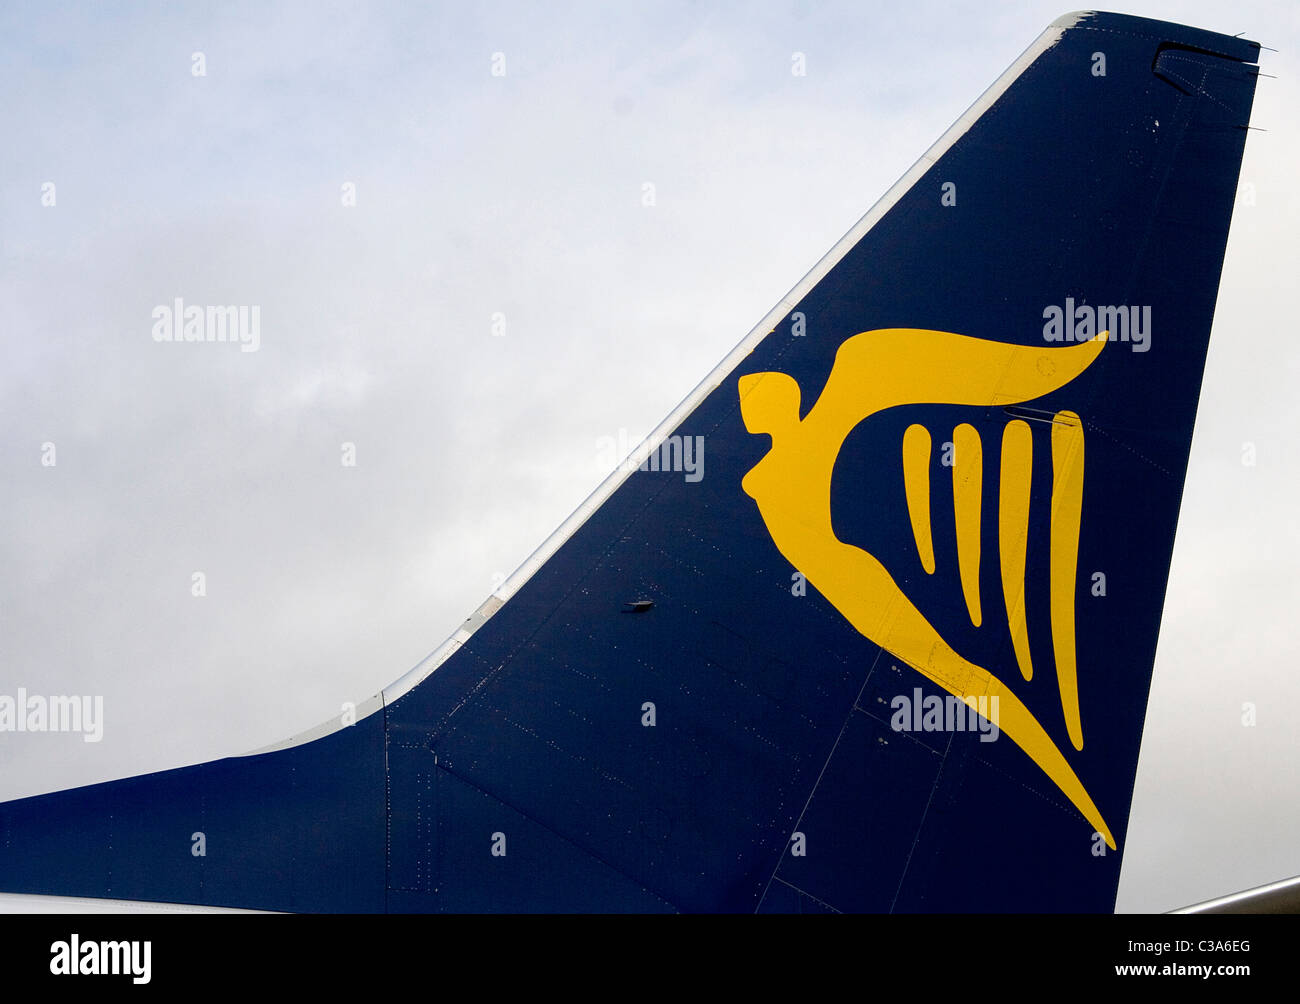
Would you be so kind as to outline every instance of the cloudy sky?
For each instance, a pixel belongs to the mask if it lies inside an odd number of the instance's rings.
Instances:
[[[246,752],[306,729],[388,685],[440,643],[598,484],[610,465],[601,437],[644,436],[1065,7],[1059,1],[1006,3],[322,4],[6,4],[0,10],[0,471],[0,693],[102,694],[104,738],[0,733],[0,800]],[[1300,582],[1293,433],[1300,425],[1296,315],[1299,9],[1294,2],[1206,1],[1119,9],[1257,39],[1269,46],[1249,136],[1180,522],[1119,894],[1119,910],[1162,910],[1300,873]],[[156,343],[154,309],[184,302],[258,306],[259,345]],[[806,76],[791,74],[792,53],[804,53]],[[1242,725],[1243,703],[1256,705],[1256,725]]]

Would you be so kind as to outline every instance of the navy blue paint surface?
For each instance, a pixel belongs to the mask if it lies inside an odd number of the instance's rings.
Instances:
[[[451,659],[406,696],[354,726],[300,747],[31,798],[0,806],[0,890],[307,911],[768,911],[1111,910],[1114,903],[1154,652],[1204,360],[1255,80],[1256,43],[1139,19],[1100,14],[1065,32],[799,304],[808,335],[791,337],[788,317],[675,431],[705,438],[705,478],[692,484],[679,473],[637,471]],[[1048,616],[1046,515],[1051,478],[1048,426],[1037,426],[1027,583],[1035,681],[1021,682],[1009,641],[996,556],[997,444],[1008,416],[1000,410],[908,405],[868,419],[846,441],[833,477],[835,533],[879,556],[921,610],[960,653],[1009,682],[1063,748],[1118,839],[1120,852],[1093,856],[1092,828],[1014,743],[952,733],[902,735],[889,728],[891,698],[936,687],[856,632],[814,589],[795,597],[788,566],[739,483],[769,445],[742,427],[735,384],[742,374],[778,369],[799,381],[805,413],[818,397],[843,339],[877,327],[930,328],[1025,345],[1042,345],[1043,308],[1071,297],[1078,303],[1150,305],[1154,324],[1148,353],[1113,343],[1080,379],[1031,406],[1076,411],[1085,419],[1087,466],[1076,610],[1084,750],[1070,751],[1054,683]],[[983,627],[971,628],[957,581],[950,484],[933,478],[936,576],[921,572],[904,507],[899,441],[911,421],[926,424],[938,444],[956,423],[973,423],[985,444]],[[1092,571],[1107,573],[1106,598],[1088,593]],[[957,184],[957,206],[940,205],[940,183]],[[625,601],[652,598],[646,613],[623,614]],[[642,703],[655,703],[656,727],[641,726]],[[806,841],[806,857],[788,853],[793,830]],[[208,854],[191,855],[191,834],[202,831]],[[1106,77],[1091,74],[1095,51],[1106,53]]]

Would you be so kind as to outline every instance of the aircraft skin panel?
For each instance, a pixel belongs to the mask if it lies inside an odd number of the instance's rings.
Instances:
[[[0,804],[0,891],[300,911],[476,912],[481,911],[1110,911],[1114,907],[1149,684],[1199,390],[1256,77],[1257,43],[1128,16],[1084,13],[1055,24],[883,203],[867,230],[790,296],[767,334],[749,340],[654,440],[653,462],[621,477],[511,582],[506,602],[462,631],[434,672],[418,666],[372,715],[309,741],[246,757]],[[928,459],[904,461],[904,437],[917,425],[929,436]],[[919,549],[913,513],[927,501],[929,555]],[[1015,532],[1014,561],[1003,562],[1002,532]]]
[[[0,806],[0,888],[7,893],[88,897],[298,912],[382,912],[385,908],[385,795],[383,718],[377,714],[315,742],[274,753],[233,758],[13,801]]]

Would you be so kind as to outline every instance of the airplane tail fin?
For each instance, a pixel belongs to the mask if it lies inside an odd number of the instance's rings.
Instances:
[[[1210,328],[1257,72],[1257,43],[1144,19],[1084,12],[1054,23],[674,413],[633,457],[445,646],[373,702],[369,714],[259,754],[0,805],[0,889],[294,910],[1075,911],[1113,910],[1155,649]]]

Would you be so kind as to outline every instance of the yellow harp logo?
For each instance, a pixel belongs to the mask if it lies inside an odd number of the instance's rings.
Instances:
[[[777,372],[751,374],[738,381],[742,415],[747,431],[771,435],[771,449],[746,475],[741,486],[754,500],[778,550],[865,636],[959,698],[997,697],[1001,730],[1023,749],[1114,849],[1116,844],[1102,816],[1066,758],[1041,724],[1000,678],[957,653],[903,593],[886,568],[869,552],[838,540],[832,528],[830,500],[833,467],[846,437],[861,421],[885,409],[906,404],[1005,405],[1032,400],[1066,385],[1090,366],[1106,345],[1106,331],[1089,342],[1049,349],[1012,345],[947,332],[894,328],[862,332],[842,342],[823,391],[807,415],[800,421],[800,389],[790,376]],[[1074,602],[1084,467],[1084,430],[1077,414],[1062,410],[1053,418],[1051,440],[1053,480],[1050,525],[1050,600],[1057,683],[1069,740],[1077,751],[1083,747],[1075,663]],[[1032,439],[1028,424],[1015,419],[1006,425],[1002,438],[998,525],[1001,578],[1012,642],[1020,672],[1027,682],[1033,674],[1025,617],[1024,574],[1029,515]],[[976,428],[963,424],[954,429],[954,514],[961,585],[971,623],[978,628],[983,620],[978,582],[983,448]],[[906,502],[919,557],[927,574],[935,571],[929,508],[930,433],[921,425],[907,428],[902,447]]]

